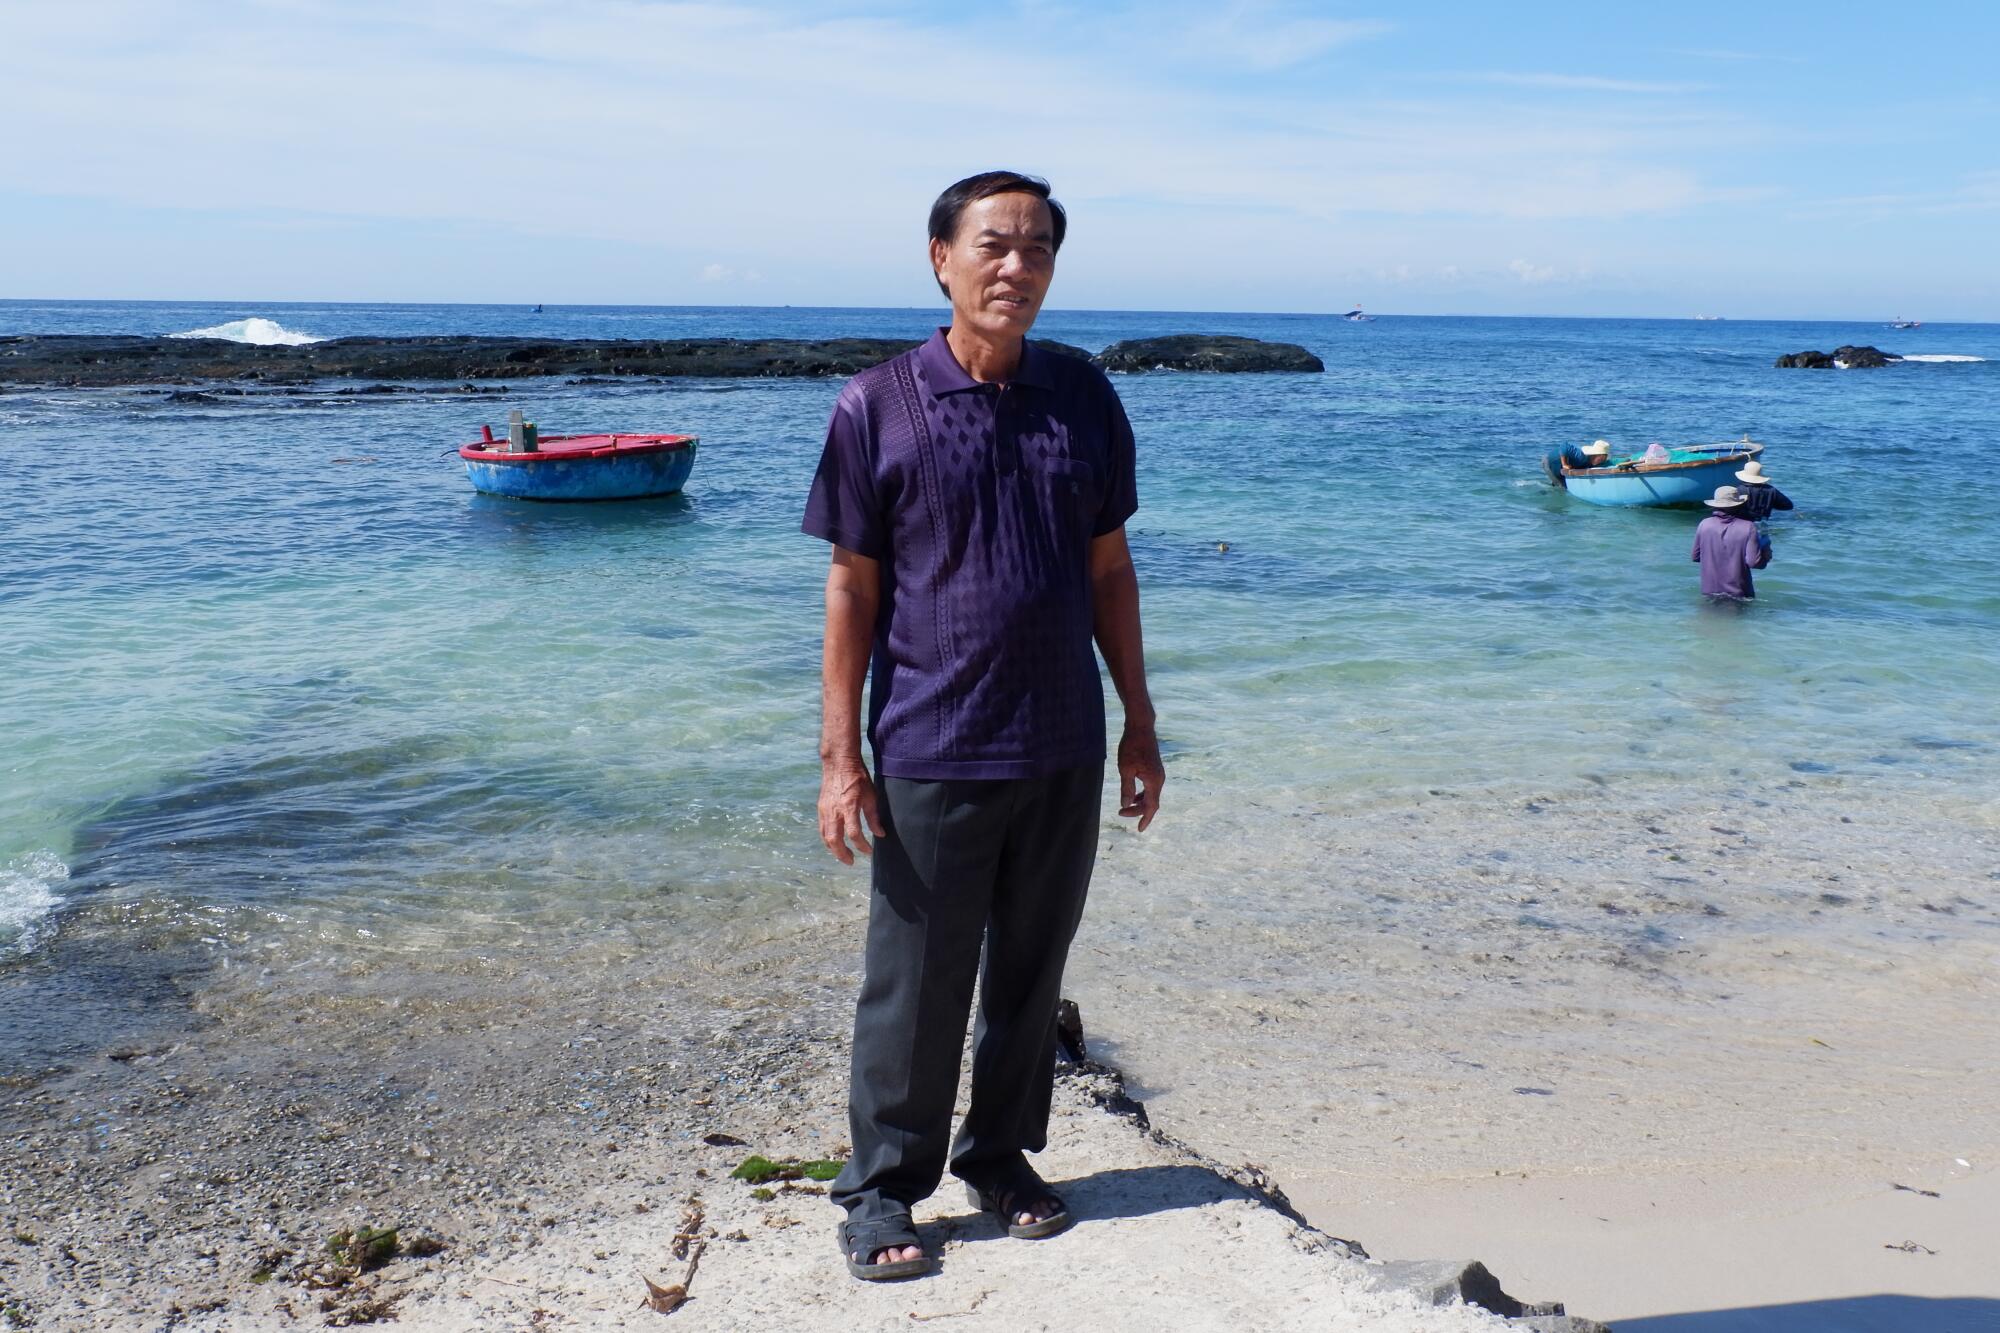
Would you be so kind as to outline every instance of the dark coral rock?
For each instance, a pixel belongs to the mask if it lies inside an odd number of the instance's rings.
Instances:
[[[1775,363],[1776,368],[1882,368],[1896,363],[1902,359],[1871,346],[1841,345],[1830,354],[1814,350],[1780,356]]]
[[[0,336],[0,383],[61,384],[82,387],[236,380],[281,387],[327,380],[373,381],[376,387],[347,392],[388,395],[406,391],[410,382],[451,381],[470,394],[505,392],[490,381],[556,375],[583,384],[635,378],[848,377],[916,346],[911,340],[861,338],[785,339],[573,340],[444,336],[344,338],[297,346],[244,344],[224,340],[87,335]],[[1322,363],[1301,348],[1249,339],[1188,335],[1116,345],[1096,362],[1114,369],[1323,370]],[[1083,348],[1037,339],[1036,346],[1058,355],[1093,360]]]
[[[1158,369],[1212,372],[1324,372],[1324,363],[1304,348],[1294,344],[1269,342],[1238,336],[1188,334],[1122,341],[1109,346],[1093,360],[1106,371],[1144,372]]]

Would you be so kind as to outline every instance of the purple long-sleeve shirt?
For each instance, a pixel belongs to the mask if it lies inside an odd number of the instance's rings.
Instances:
[[[1760,556],[1756,523],[1725,512],[1717,512],[1704,519],[1696,530],[1691,559],[1701,565],[1700,591],[1706,596],[1745,600],[1755,598],[1752,570]]]

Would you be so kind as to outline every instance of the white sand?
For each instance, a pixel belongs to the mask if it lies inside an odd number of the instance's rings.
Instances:
[[[851,954],[815,929],[691,957],[610,942],[510,960],[435,953],[211,975],[193,1027],[13,1084],[0,1104],[0,1199],[17,1240],[0,1254],[3,1294],[41,1329],[292,1330],[394,1318],[396,1327],[439,1330],[905,1328],[939,1319],[955,1327],[1387,1330],[1580,1329],[1571,1320],[1507,1320],[1448,1301],[1465,1266],[1373,1264],[1298,1222],[1259,1176],[1208,1159],[1104,1106],[1116,1077],[1097,1071],[1059,1079],[1051,1148],[1037,1163],[1071,1198],[1080,1224],[1048,1242],[1011,1241],[949,1186],[918,1214],[945,1267],[933,1278],[888,1287],[859,1283],[844,1270],[824,1189],[801,1181],[762,1201],[729,1171],[746,1156],[841,1157]],[[642,1273],[668,1285],[685,1275],[670,1250],[679,1230],[705,1246],[689,1303],[669,1315],[641,1308]],[[394,1225],[406,1244],[376,1271],[357,1274],[328,1255],[337,1231]],[[413,1253],[410,1240],[440,1239],[439,1253]]]
[[[1730,1328],[1802,1333],[1830,1326],[1821,1303],[1891,1293],[1907,1299],[1854,1309],[1838,1328],[1894,1331],[1962,1325],[1926,1322],[1915,1313],[1924,1301],[1986,1297],[1987,1322],[1962,1327],[2000,1327],[2000,1302],[1992,1301],[2000,1259],[2000,1171],[1970,1172],[1949,1162],[1904,1173],[1897,1182],[1939,1193],[1938,1199],[1896,1189],[1881,1175],[1847,1178],[1796,1170],[1641,1177],[1562,1175],[1423,1184],[1384,1182],[1363,1196],[1347,1189],[1339,1213],[1385,1254],[1476,1240],[1479,1253],[1519,1291],[1561,1290],[1573,1308],[1589,1311],[1622,1330],[1647,1327],[1646,1317],[1756,1308]]]
[[[1555,1300],[1638,1333],[1992,1328],[2000,1302],[2000,1120],[2000,934],[1990,927],[1995,824],[1883,815],[1859,798],[1847,806],[1735,803],[1653,816],[1606,809],[1403,811],[1331,821],[1303,810],[1293,844],[1247,841],[1219,818],[1145,841],[1112,839],[1070,977],[1096,1050],[1128,1070],[1157,1120],[1205,1156],[1151,1138],[1065,1084],[1045,1172],[1071,1190],[1083,1223],[1047,1244],[1007,1241],[944,1195],[921,1215],[945,1254],[938,1277],[882,1289],[853,1282],[841,1267],[824,1198],[794,1191],[762,1204],[724,1173],[745,1151],[837,1157],[859,899],[815,923],[732,941],[613,931],[513,955],[428,952],[340,964],[280,952],[203,979],[202,1024],[157,1050],[92,1061],[12,1088],[0,1182],[14,1225],[40,1233],[0,1275],[45,1328],[237,1330],[320,1326],[319,1293],[301,1275],[335,1227],[387,1221],[447,1238],[441,1257],[395,1261],[337,1299],[389,1298],[414,1329],[842,1327],[1471,1329],[1504,1323],[1370,1285],[1388,1270],[1345,1259],[1212,1165],[1259,1162],[1321,1231],[1362,1241],[1378,1259],[1480,1258],[1523,1300]],[[639,1272],[677,1280],[667,1247],[688,1196],[701,1196],[708,1246],[688,1305],[668,1317],[640,1308]],[[1705,935],[1687,922],[1709,901],[1728,912],[1729,929]],[[253,1264],[270,1247],[288,1256],[272,1281],[252,1286]],[[716,1129],[742,1134],[750,1147],[702,1148]]]
[[[1751,1308],[1728,1327],[1765,1330],[1947,1328],[1969,1315],[1921,1303],[1974,1298],[1981,1328],[2000,1327],[2000,943],[1993,878],[2000,859],[1993,808],[1913,811],[1860,793],[1720,800],[1712,808],[1641,814],[1570,800],[1539,814],[1485,808],[1352,814],[1294,845],[1237,849],[1213,824],[1112,853],[1071,986],[1152,1111],[1207,1153],[1264,1164],[1316,1226],[1360,1239],[1379,1257],[1476,1253],[1522,1298],[1550,1298],[1617,1324]],[[1706,931],[1684,905],[1705,902],[1728,914]]]
[[[943,1328],[1304,1330],[1441,1333],[1521,1327],[1465,1305],[1434,1308],[1403,1292],[1370,1290],[1372,1269],[1230,1184],[1208,1164],[1095,1107],[1067,1081],[1060,1086],[1050,1149],[1037,1164],[1064,1187],[1081,1220],[1068,1234],[1043,1242],[1014,1241],[968,1209],[952,1184],[918,1212],[919,1227],[943,1256],[939,1273],[919,1281],[874,1285],[853,1281],[841,1266],[833,1232],[839,1213],[817,1194],[786,1194],[759,1204],[739,1181],[719,1181],[703,1194],[710,1240],[690,1288],[693,1299],[669,1317],[641,1307],[640,1270],[665,1283],[677,1282],[687,1267],[668,1258],[661,1214],[634,1215],[618,1198],[604,1197],[613,1221],[562,1227],[530,1253],[455,1273],[403,1302],[403,1325],[445,1331],[530,1327],[538,1309],[552,1325],[610,1330],[909,1329],[936,1321]]]

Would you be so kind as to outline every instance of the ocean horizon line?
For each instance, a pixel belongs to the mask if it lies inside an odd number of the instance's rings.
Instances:
[[[942,306],[751,303],[626,303],[505,301],[341,300],[238,298],[170,298],[24,297],[0,297],[0,308],[57,306],[249,309],[336,309],[369,310],[422,309],[589,311],[788,311],[812,313],[945,314]],[[1408,312],[1362,306],[1374,318],[1418,320],[1561,321],[1579,323],[1707,323],[1846,326],[1871,325],[1892,326],[1895,317],[1877,315],[1793,317],[1779,315],[1615,314]],[[1049,305],[1041,313],[1043,318],[1102,315],[1238,318],[1340,319],[1348,312],[1329,308],[1306,310],[1274,310],[1064,306]],[[1926,319],[1922,328],[2000,328],[2000,320]]]

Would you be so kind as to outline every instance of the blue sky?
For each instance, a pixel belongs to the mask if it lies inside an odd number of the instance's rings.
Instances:
[[[0,296],[42,298],[931,305],[922,222],[935,192],[960,174],[1003,164],[1048,175],[1073,215],[1052,301],[1065,307],[1458,313],[2000,320],[2000,78],[2000,6],[1442,3],[1364,6],[1298,3],[913,5],[666,4],[635,0],[212,0],[204,3],[4,2],[0,14],[11,142],[0,154]]]

